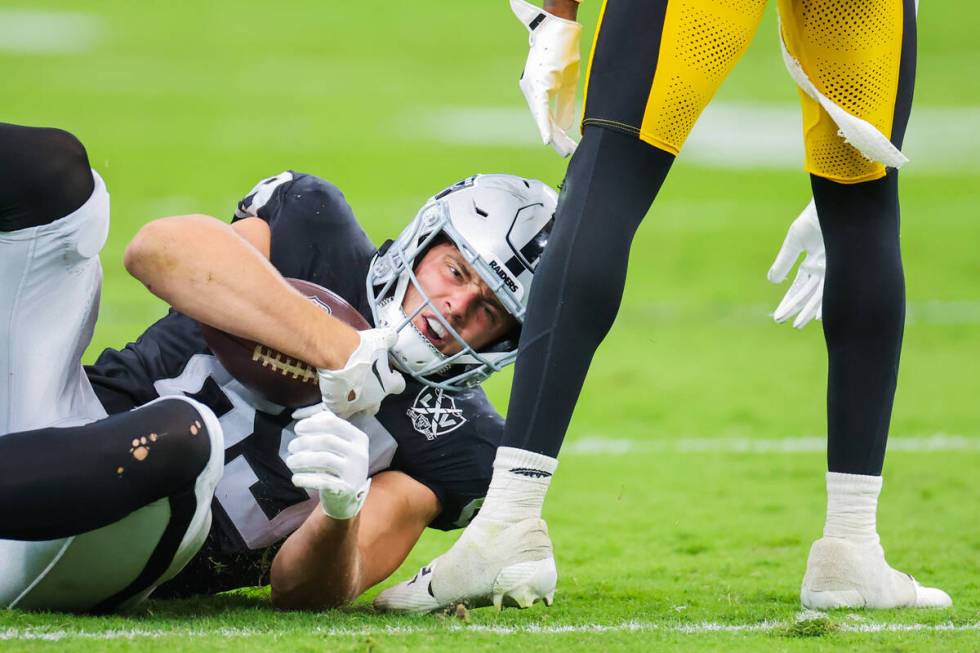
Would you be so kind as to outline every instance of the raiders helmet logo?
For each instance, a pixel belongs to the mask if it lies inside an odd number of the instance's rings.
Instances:
[[[406,413],[411,420],[416,431],[423,435],[430,441],[455,430],[467,422],[462,410],[456,407],[455,401],[452,396],[441,389],[424,387]]]

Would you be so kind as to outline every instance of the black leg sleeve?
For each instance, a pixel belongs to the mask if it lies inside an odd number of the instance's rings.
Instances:
[[[537,269],[521,338],[503,445],[557,456],[593,355],[615,319],[624,290],[630,246],[636,230],[648,210],[672,164],[674,156],[622,133],[598,127],[588,127],[571,161],[559,200],[554,230]]]
[[[49,223],[68,215],[83,205],[93,192],[94,182],[85,148],[73,134],[58,129],[29,127],[0,123],[0,232],[6,232]]]
[[[197,409],[189,402],[178,399],[165,399],[79,427],[42,429],[0,436],[0,538],[20,540],[49,540],[78,534],[106,526],[155,501],[193,488],[196,479],[208,462],[211,448],[207,427]]]
[[[831,472],[871,475],[881,475],[897,377],[905,318],[905,288],[899,240],[899,209],[896,171],[890,170],[886,178],[849,186],[817,177],[810,177],[827,251],[827,267],[823,304],[823,323],[829,361],[828,384],[828,465]]]

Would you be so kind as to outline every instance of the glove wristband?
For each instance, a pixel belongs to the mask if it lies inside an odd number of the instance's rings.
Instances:
[[[346,521],[352,519],[357,516],[362,508],[367,496],[372,480],[368,478],[355,495],[346,501],[340,502],[340,505],[331,505],[329,510],[326,503],[336,504],[339,497],[336,495],[328,494],[323,491],[320,492],[320,508],[327,517],[339,521]]]

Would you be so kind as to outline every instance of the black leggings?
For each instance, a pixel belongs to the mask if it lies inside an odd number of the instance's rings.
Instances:
[[[29,127],[0,123],[0,232],[8,232],[49,223],[68,215],[82,206],[92,193],[94,185],[86,150],[76,137],[66,131],[50,128]]]
[[[827,268],[823,301],[823,323],[829,363],[827,397],[828,421],[828,463],[830,471],[857,474],[881,475],[898,371],[905,317],[905,289],[899,237],[898,173],[892,169],[884,179],[853,185],[838,184],[818,177],[810,178],[827,252]]]
[[[49,540],[78,534],[108,525],[159,499],[191,490],[210,457],[211,447],[207,426],[198,410],[188,401],[172,398],[154,402],[139,408],[78,427],[39,429],[0,436],[0,539]]]
[[[594,352],[615,319],[625,284],[627,259],[632,238],[670,168],[674,157],[625,134],[598,127],[588,127],[571,163],[561,198],[554,232],[538,268],[522,336],[503,445],[557,456]],[[904,320],[904,285],[898,235],[899,215],[896,172],[892,171],[882,180],[847,186],[814,177],[812,185],[827,248],[827,266],[823,318],[829,358],[828,404],[829,464],[831,471],[877,475],[881,472],[898,366]]]

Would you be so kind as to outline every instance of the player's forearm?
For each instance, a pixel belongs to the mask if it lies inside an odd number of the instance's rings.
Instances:
[[[543,7],[545,11],[553,15],[570,20],[576,20],[579,3],[577,0],[545,0]]]
[[[345,521],[333,520],[316,509],[298,530],[286,540],[274,559],[271,571],[272,602],[277,608],[288,610],[310,610],[334,608],[349,604],[363,591],[360,553],[358,547],[358,533],[360,516]]]
[[[149,290],[186,315],[232,334],[251,339],[320,367],[335,369],[342,367],[359,341],[356,331],[322,311],[287,284],[271,264],[262,255],[227,224],[210,216],[188,215],[160,219],[145,225],[126,249],[125,260],[127,270],[146,285]]]

